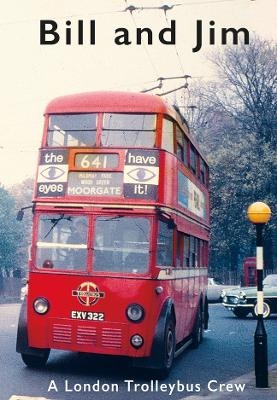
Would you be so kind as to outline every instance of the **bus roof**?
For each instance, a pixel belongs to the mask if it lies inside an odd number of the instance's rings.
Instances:
[[[48,104],[45,110],[45,114],[72,113],[103,112],[120,112],[155,113],[163,113],[168,115],[179,121],[181,124],[186,122],[181,120],[179,115],[172,106],[158,96],[142,93],[125,92],[115,91],[99,91],[97,92],[91,92],[68,95],[56,98]]]

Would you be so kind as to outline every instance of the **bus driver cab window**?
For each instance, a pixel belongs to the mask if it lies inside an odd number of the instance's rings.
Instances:
[[[66,242],[70,245],[70,249],[68,253],[69,263],[73,265],[74,269],[85,268],[87,263],[87,251],[86,247],[87,241],[87,232],[88,230],[86,218],[79,217],[74,220],[71,234]],[[79,247],[82,246],[82,248]]]
[[[138,230],[126,230],[123,236],[123,240],[125,244],[124,259],[123,261],[125,269],[134,272],[142,271],[141,272],[145,271],[148,263],[148,252],[144,252],[143,247],[143,241]]]
[[[103,217],[97,217],[95,225],[94,254],[93,267],[94,271],[104,271],[130,273],[144,273],[148,270],[149,256],[149,240],[150,224],[148,219],[142,217],[108,216]],[[98,241],[101,236],[101,243]]]
[[[82,270],[86,269],[87,263],[87,243],[88,221],[86,217],[78,217],[70,215],[58,214],[42,214],[39,219],[38,230],[38,236],[36,246],[36,263],[38,268],[56,269],[63,270]]]

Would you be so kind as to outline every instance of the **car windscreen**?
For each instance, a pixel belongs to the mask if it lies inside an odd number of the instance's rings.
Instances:
[[[263,284],[266,286],[277,286],[277,274],[275,275],[269,275],[264,279]]]

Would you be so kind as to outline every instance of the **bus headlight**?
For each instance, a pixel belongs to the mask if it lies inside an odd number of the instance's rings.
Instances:
[[[126,310],[126,314],[129,320],[133,322],[140,322],[144,317],[144,311],[143,307],[137,304],[132,304],[128,306]]]
[[[42,314],[46,314],[49,308],[49,301],[44,298],[37,298],[33,303],[34,310],[39,314],[44,315]]]
[[[136,334],[131,337],[131,343],[133,347],[138,349],[139,348],[143,345],[144,342],[142,336],[138,335],[140,334]]]

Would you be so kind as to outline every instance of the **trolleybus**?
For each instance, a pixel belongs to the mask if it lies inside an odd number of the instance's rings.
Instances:
[[[28,290],[22,305],[18,325],[17,350],[27,366],[43,366],[47,361],[51,349],[129,357],[134,365],[152,369],[161,376],[166,376],[171,369],[174,357],[189,344],[197,348],[202,339],[203,331],[208,323],[207,282],[209,219],[208,165],[191,136],[186,122],[175,109],[158,96],[139,93],[107,92],[93,92],[56,98],[47,105],[42,143],[39,155],[33,202],[33,225],[28,278]]]

